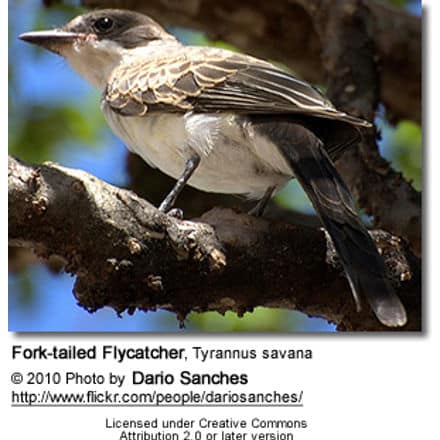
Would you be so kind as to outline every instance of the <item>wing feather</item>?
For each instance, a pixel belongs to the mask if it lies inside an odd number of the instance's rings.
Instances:
[[[159,111],[180,112],[192,111],[197,112],[211,112],[232,111],[247,114],[302,114],[344,121],[357,126],[371,126],[368,122],[351,116],[337,110],[316,88],[267,62],[244,55],[217,48],[197,47],[187,47],[158,58],[142,59],[127,65],[121,65],[112,73],[104,97],[107,104],[115,111],[124,115],[143,115],[149,112]]]

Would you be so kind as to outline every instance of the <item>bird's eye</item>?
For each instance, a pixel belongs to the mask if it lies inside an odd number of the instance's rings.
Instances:
[[[113,28],[114,24],[114,22],[111,18],[107,17],[103,17],[96,20],[93,25],[97,32],[104,33],[109,31]]]

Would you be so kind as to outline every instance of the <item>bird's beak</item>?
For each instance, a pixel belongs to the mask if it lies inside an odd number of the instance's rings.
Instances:
[[[81,33],[67,32],[60,29],[53,29],[55,30],[29,32],[21,34],[18,38],[25,41],[42,47],[53,52],[60,54],[63,47],[85,39],[86,35]]]

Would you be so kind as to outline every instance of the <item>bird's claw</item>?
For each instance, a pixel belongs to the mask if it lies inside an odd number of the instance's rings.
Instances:
[[[168,215],[177,219],[182,220],[184,216],[183,210],[179,208],[174,208],[167,212],[167,216]]]

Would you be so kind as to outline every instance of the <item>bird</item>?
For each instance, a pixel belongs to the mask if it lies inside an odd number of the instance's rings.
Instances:
[[[358,215],[351,193],[333,164],[346,149],[358,143],[364,130],[372,126],[369,122],[340,111],[315,87],[267,61],[222,48],[184,45],[149,16],[129,10],[115,9],[99,9],[77,16],[60,28],[22,33],[19,39],[38,45],[63,57],[77,73],[102,93],[101,109],[109,126],[128,148],[149,164],[175,179],[176,183],[157,209],[165,213],[172,213],[178,196],[186,184],[207,192],[243,195],[258,201],[252,213],[261,216],[269,199],[290,180],[296,178],[304,190],[332,241],[350,285],[357,311],[367,302],[378,320],[387,327],[403,327],[407,321],[407,314],[388,277],[385,264],[365,226]]]

